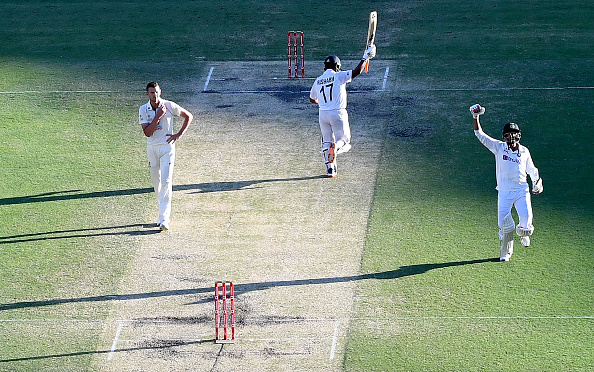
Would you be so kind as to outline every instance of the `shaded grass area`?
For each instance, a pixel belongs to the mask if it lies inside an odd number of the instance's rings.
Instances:
[[[591,178],[588,173],[592,157],[583,140],[590,128],[582,127],[562,135],[555,145],[542,148],[538,140],[547,136],[543,123],[555,122],[555,113],[546,118],[547,107],[558,98],[549,97],[529,105],[529,110],[539,117],[539,127],[525,127],[523,142],[529,146],[546,185],[544,194],[533,198],[536,230],[531,248],[523,248],[516,239],[515,252],[510,263],[498,263],[499,243],[497,235],[494,158],[476,139],[465,107],[461,123],[443,123],[442,115],[424,111],[425,99],[419,99],[417,105],[401,118],[408,122],[432,123],[432,132],[414,137],[392,137],[387,140],[377,183],[362,267],[362,274],[395,269],[412,265],[426,265],[434,269],[393,280],[360,282],[345,364],[345,370],[388,370],[396,366],[401,370],[586,370],[592,368],[592,332],[594,328],[591,293],[594,283],[591,276],[593,257]],[[577,109],[593,95],[580,93],[567,110]],[[500,125],[487,124],[489,115],[484,115],[485,131],[495,134]],[[422,120],[410,117],[416,106],[425,113]],[[440,95],[439,100],[454,105],[458,98]],[[525,93],[505,95],[512,103]],[[505,99],[495,92],[487,98],[495,101]],[[576,156],[567,156],[566,148],[577,149]],[[445,115],[457,115],[453,109],[447,109]],[[581,168],[586,174],[573,172]]]
[[[432,2],[400,1],[378,1],[371,4],[363,1],[344,1],[329,18],[326,4],[309,0],[297,4],[277,1],[243,2],[222,1],[212,2],[202,0],[178,2],[174,5],[158,1],[126,2],[104,1],[90,3],[74,1],[56,1],[2,2],[5,24],[0,34],[7,42],[0,47],[1,54],[35,59],[68,61],[73,55],[86,60],[102,61],[125,59],[139,61],[251,60],[284,59],[286,55],[286,31],[298,29],[305,32],[307,54],[317,60],[322,59],[328,54],[358,54],[363,49],[369,9],[379,10],[378,43],[381,58],[396,58],[402,55],[420,58],[466,59],[477,52],[489,59],[505,56],[525,59],[576,58],[591,57],[590,44],[592,3],[581,1],[487,1],[461,3],[451,0]]]
[[[347,371],[487,370],[491,371],[546,370],[588,370],[593,368],[592,271],[594,259],[592,251],[592,153],[589,139],[594,113],[589,104],[594,97],[591,89],[565,89],[591,86],[592,55],[583,44],[593,37],[592,29],[577,12],[591,4],[552,3],[545,9],[532,2],[487,2],[459,5],[474,10],[472,15],[450,2],[440,2],[441,7],[419,2],[406,22],[411,28],[403,46],[417,44],[420,53],[400,59],[395,70],[393,120],[389,125],[373,202],[361,274],[416,265],[434,266],[432,270],[392,280],[360,283],[344,366]],[[496,218],[495,161],[492,154],[475,139],[468,107],[475,102],[488,107],[481,121],[485,132],[498,139],[504,123],[515,120],[523,131],[522,143],[528,147],[545,183],[545,193],[533,198],[535,232],[530,249],[521,246],[517,237],[511,262],[498,263],[499,247]],[[432,35],[452,35],[447,48],[427,39]],[[470,22],[459,22],[456,33],[449,30],[461,15]]]
[[[370,5],[361,1],[345,1],[341,5],[345,12],[336,12],[328,19],[325,4],[309,0],[298,4],[273,1],[248,1],[239,3],[231,1],[183,1],[172,4],[151,0],[139,2],[100,1],[91,3],[72,1],[58,1],[4,2],[0,8],[5,16],[6,26],[1,28],[0,36],[11,41],[0,47],[1,55],[34,59],[69,62],[73,56],[80,60],[97,61],[112,61],[163,62],[206,61],[285,60],[287,51],[287,30],[300,30],[305,31],[307,54],[320,61],[329,53],[363,53]],[[373,5],[386,9],[392,9],[392,2],[380,1]],[[354,24],[360,25],[356,32],[352,29]],[[384,23],[390,22],[387,13]]]

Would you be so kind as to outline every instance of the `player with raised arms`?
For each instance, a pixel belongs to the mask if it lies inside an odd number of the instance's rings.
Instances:
[[[502,134],[505,141],[496,140],[484,133],[481,127],[479,117],[485,112],[485,108],[475,104],[469,108],[473,116],[474,133],[481,143],[495,155],[496,163],[496,175],[498,195],[498,220],[500,245],[500,261],[508,261],[513,253],[514,229],[521,238],[521,244],[527,248],[530,244],[530,237],[534,232],[533,216],[529,186],[527,180],[527,174],[532,182],[532,193],[536,195],[543,191],[542,180],[539,176],[539,172],[533,163],[529,149],[520,144],[521,132],[517,123],[508,123],[504,126]],[[519,218],[519,224],[516,227],[511,213],[513,206],[516,210]]]
[[[366,49],[360,62],[353,70],[341,71],[341,60],[335,55],[328,56],[324,62],[324,73],[315,80],[311,89],[309,101],[319,105],[319,122],[321,133],[322,152],[328,177],[333,177],[337,176],[336,155],[350,151],[350,145],[351,136],[347,110],[347,101],[346,84],[350,82],[363,71],[367,72],[370,59],[376,56],[376,48],[374,44],[377,24],[377,12],[373,10],[370,14],[368,31],[366,41]]]
[[[319,104],[319,122],[322,138],[322,152],[328,176],[333,177],[337,176],[336,155],[350,151],[351,136],[347,110],[347,99],[346,84],[359,75],[367,61],[375,56],[376,49],[373,45],[365,50],[363,58],[353,70],[342,71],[340,58],[333,55],[327,57],[324,62],[324,73],[315,80],[311,89],[309,99],[311,103]]]

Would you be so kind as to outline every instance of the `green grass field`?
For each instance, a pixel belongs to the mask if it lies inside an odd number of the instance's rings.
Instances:
[[[360,272],[367,280],[358,281],[343,364],[344,371],[585,371],[594,370],[594,253],[591,132],[594,120],[594,51],[594,25],[590,20],[594,5],[588,1],[443,1],[345,1],[338,7],[311,1],[295,3],[181,1],[169,8],[166,2],[95,2],[53,1],[2,2],[3,20],[0,33],[0,134],[4,139],[0,152],[3,169],[0,200],[0,371],[92,371],[93,350],[103,350],[97,343],[109,310],[107,301],[75,300],[116,293],[134,254],[136,240],[154,231],[145,227],[153,202],[136,115],[146,81],[177,82],[202,72],[209,62],[286,61],[286,30],[299,29],[305,31],[307,73],[311,77],[329,52],[347,60],[360,58],[369,10],[378,10],[378,60],[392,64],[385,96],[370,103],[352,99],[350,109],[355,115],[373,105],[387,122]],[[492,155],[474,136],[468,107],[476,102],[488,107],[481,124],[486,132],[497,138],[504,123],[515,120],[523,130],[522,144],[528,146],[544,181],[544,194],[533,198],[535,232],[531,248],[523,249],[518,240],[512,261],[499,264],[496,218],[495,164]],[[202,88],[173,90],[168,96],[181,103]],[[61,306],[47,306],[57,299],[72,299]],[[60,324],[63,318],[79,319],[81,323]],[[284,77],[284,70],[270,74]],[[328,7],[336,10],[327,18]]]

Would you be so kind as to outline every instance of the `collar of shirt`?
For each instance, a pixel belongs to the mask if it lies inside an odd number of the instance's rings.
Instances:
[[[325,77],[337,74],[337,72],[331,69],[326,69],[328,70],[325,70],[322,76],[323,77]]]
[[[149,109],[153,111],[157,111],[156,110],[155,108],[154,110],[151,104],[151,101],[149,100],[147,104],[145,105],[147,105],[147,109]],[[161,102],[163,102],[162,100]]]

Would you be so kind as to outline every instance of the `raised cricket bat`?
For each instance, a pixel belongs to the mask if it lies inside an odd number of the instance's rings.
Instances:
[[[373,45],[375,40],[377,25],[377,11],[372,11],[370,14],[369,19],[369,23],[366,44],[366,49]],[[364,70],[367,74],[369,65],[369,60],[367,60],[365,66]]]

